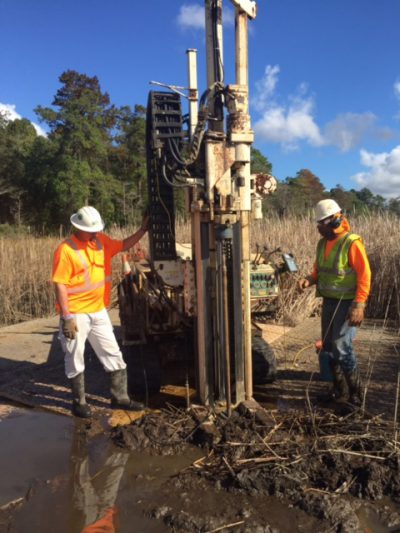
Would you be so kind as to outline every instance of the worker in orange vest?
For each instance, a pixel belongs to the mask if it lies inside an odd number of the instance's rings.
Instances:
[[[329,397],[336,401],[347,401],[358,406],[362,400],[360,375],[356,355],[353,348],[353,341],[356,329],[363,321],[366,302],[369,295],[371,282],[371,270],[366,252],[360,237],[350,232],[350,226],[339,205],[332,199],[323,199],[316,206],[316,219],[318,231],[322,237],[318,243],[315,263],[312,273],[304,279],[300,280],[299,285],[302,290],[313,285],[317,286],[317,296],[323,297],[321,322],[323,355],[327,356],[333,379],[333,391]]]
[[[70,516],[71,524],[69,530],[81,533],[115,533],[120,530],[119,525],[119,512],[117,500],[121,484],[129,458],[129,452],[115,446],[111,443],[106,447],[94,450],[91,446],[86,434],[82,430],[80,425],[75,425],[70,456],[72,489],[70,501],[72,505]]]
[[[85,341],[89,341],[106,372],[110,373],[111,381],[111,407],[132,410],[142,410],[144,405],[129,398],[127,390],[127,371],[107,310],[110,303],[111,287],[111,259],[116,254],[130,249],[141,239],[148,229],[148,216],[144,219],[138,231],[123,240],[112,239],[102,232],[104,223],[98,211],[93,206],[83,206],[70,219],[75,232],[60,244],[54,253],[52,280],[55,285],[57,309],[60,314],[60,331],[59,336],[65,355],[65,371],[71,386],[73,398],[72,411],[75,416],[89,418],[91,414],[90,409],[86,401],[84,373],[85,368],[84,359]]]

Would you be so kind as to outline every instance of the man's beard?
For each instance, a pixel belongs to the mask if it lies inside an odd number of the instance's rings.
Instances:
[[[325,226],[321,225],[317,227],[318,231],[322,237],[326,238],[327,240],[331,240],[335,239],[337,235],[335,234],[333,229],[328,226]]]

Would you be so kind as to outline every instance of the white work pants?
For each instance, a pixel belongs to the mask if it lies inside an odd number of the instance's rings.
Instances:
[[[111,372],[126,368],[121,351],[117,342],[107,310],[98,311],[100,312],[84,314],[78,313],[74,315],[78,330],[75,339],[68,339],[63,335],[61,325],[60,328],[59,336],[65,356],[65,371],[68,378],[70,379],[83,372],[85,368],[84,357],[85,342],[88,340],[100,361],[103,367],[107,372]]]

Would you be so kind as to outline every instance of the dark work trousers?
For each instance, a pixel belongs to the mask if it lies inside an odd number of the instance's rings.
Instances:
[[[350,373],[357,365],[357,359],[353,347],[353,341],[356,331],[356,327],[351,327],[346,319],[353,300],[340,300],[329,298],[323,298],[321,322],[323,346],[323,351],[329,353],[337,365],[338,363],[345,373]]]

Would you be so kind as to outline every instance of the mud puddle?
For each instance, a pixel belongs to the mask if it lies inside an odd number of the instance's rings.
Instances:
[[[150,414],[129,426],[113,429],[112,440],[122,448],[153,451],[158,454],[178,454],[185,450],[188,443],[197,444],[205,454],[188,469],[169,480],[169,494],[183,494],[189,504],[180,511],[165,498],[165,508],[153,512],[175,531],[217,531],[222,523],[228,524],[226,531],[288,531],[348,532],[364,531],[383,532],[400,531],[400,454],[392,424],[376,416],[371,418],[364,412],[353,410],[344,414],[326,410],[281,412],[261,409],[252,410],[243,405],[229,417],[200,408],[189,411],[179,410]],[[204,495],[193,506],[193,495],[200,491]],[[215,503],[203,507],[209,494]]]
[[[400,531],[399,507],[390,496],[398,496],[398,474],[394,456],[382,453],[380,463],[391,460],[387,472],[393,472],[391,480],[384,477],[384,468],[371,467],[372,459],[356,455],[357,461],[338,459],[331,464],[329,452],[305,461],[298,461],[298,446],[305,458],[309,454],[306,418],[279,418],[276,412],[256,417],[248,413],[235,413],[230,420],[223,416],[211,419],[205,412],[194,415],[184,410],[163,411],[149,415],[127,426],[109,429],[103,421],[84,422],[46,412],[13,408],[0,418],[0,472],[0,532],[33,533],[76,533],[94,531],[149,533],[179,532],[190,533],[222,532],[243,533],[358,531],[380,533]],[[324,428],[323,438],[328,437],[328,428],[336,421],[314,418],[314,427]],[[358,430],[365,436],[363,421],[352,420],[353,435]],[[371,491],[356,499],[352,494],[362,488]],[[384,448],[375,430],[374,444]],[[342,439],[348,430],[342,422]],[[369,450],[368,457],[379,453]],[[358,471],[361,479],[353,478]]]
[[[33,486],[39,481],[44,481],[60,474],[65,474],[69,471],[66,459],[69,453],[72,422],[69,418],[32,410],[16,408],[10,408],[5,416],[0,414],[0,441],[1,445],[0,462],[0,508],[13,500],[25,498]]]
[[[114,445],[108,437],[107,429],[99,430],[102,424],[97,424],[94,437],[92,425],[72,418],[38,411],[13,408],[0,422],[0,439],[1,445],[0,466],[0,532],[74,533],[83,531],[87,525],[97,523],[99,528],[108,525],[107,531],[145,531],[157,533],[166,531],[164,524],[143,513],[143,498],[150,497],[172,476],[183,470],[199,457],[199,450],[193,446],[180,456],[161,457],[124,450]]]

